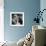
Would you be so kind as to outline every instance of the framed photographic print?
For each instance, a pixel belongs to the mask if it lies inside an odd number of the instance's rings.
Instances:
[[[24,26],[24,12],[10,12],[10,26]]]

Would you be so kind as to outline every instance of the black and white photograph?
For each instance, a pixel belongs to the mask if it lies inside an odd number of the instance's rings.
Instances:
[[[24,12],[10,12],[10,25],[13,26],[24,26]]]

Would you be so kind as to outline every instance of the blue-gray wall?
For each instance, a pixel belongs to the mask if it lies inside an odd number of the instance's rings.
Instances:
[[[42,18],[43,16],[43,21],[44,22],[40,21],[40,25],[45,26],[46,28],[46,10],[43,12]],[[46,0],[41,0],[40,3],[40,10],[43,11],[41,10],[46,9],[46,4]]]
[[[40,10],[46,9],[46,0],[41,0],[40,3]],[[43,21],[44,22],[40,21],[40,25],[45,26],[46,28],[46,11],[45,11],[42,16],[43,17]],[[45,43],[46,45],[46,41],[45,39]],[[46,36],[46,35],[45,34],[45,36]],[[46,40],[46,37],[45,38]]]
[[[40,6],[40,0],[4,0],[4,34],[5,38],[4,36],[5,40],[10,41],[17,41],[21,38],[25,36],[32,28],[32,22],[34,25],[33,21],[33,18],[36,17],[36,14],[35,14],[38,10],[39,12]],[[24,26],[22,27],[14,27],[13,25],[13,27],[9,25],[10,23],[10,12],[24,12]]]

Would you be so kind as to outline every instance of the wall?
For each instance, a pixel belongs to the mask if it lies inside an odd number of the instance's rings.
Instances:
[[[0,0],[0,42],[4,41],[4,10],[3,5],[4,7],[3,0]]]
[[[10,41],[17,41],[21,38],[25,36],[28,32],[32,30],[32,22],[33,24],[35,23],[31,21],[33,21],[34,17],[38,16],[34,13],[37,12],[40,10],[40,0],[4,0],[4,36],[5,40]],[[24,26],[22,27],[14,27],[13,25],[13,27],[9,25],[10,21],[10,12],[24,12]]]
[[[40,8],[41,10],[46,9],[46,0],[40,0]],[[43,14],[42,16],[44,20],[43,20],[43,22],[42,21],[40,21],[40,25],[45,26],[46,27],[46,11]],[[45,41],[46,41],[46,40]],[[45,42],[46,43],[46,42]]]
[[[44,9],[46,9],[46,0],[41,0],[40,3],[40,7],[41,11]],[[46,17],[46,11],[44,11],[42,16],[44,20],[43,19],[43,23],[41,20],[40,25],[42,25],[46,27],[46,19],[45,21]]]

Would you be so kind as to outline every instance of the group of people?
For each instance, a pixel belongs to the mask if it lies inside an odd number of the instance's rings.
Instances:
[[[15,25],[22,25],[23,24],[22,15],[23,14],[12,14],[12,24]]]

